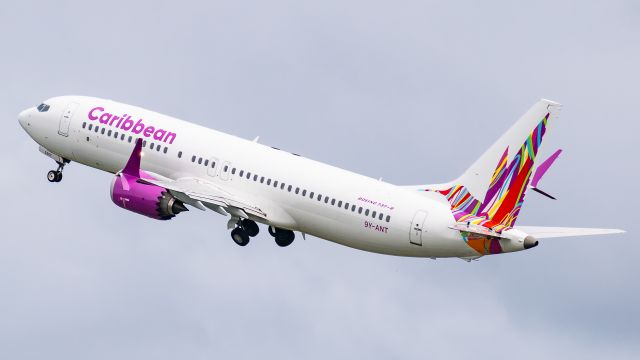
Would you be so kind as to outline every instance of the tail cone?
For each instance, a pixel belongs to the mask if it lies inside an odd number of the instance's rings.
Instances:
[[[533,237],[531,236],[527,236],[524,240],[524,249],[529,249],[538,246],[539,242]]]

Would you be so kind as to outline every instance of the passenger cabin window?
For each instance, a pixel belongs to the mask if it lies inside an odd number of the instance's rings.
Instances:
[[[102,134],[104,135],[105,133],[105,128],[102,128],[101,133]]]
[[[191,159],[192,162],[195,162],[196,161],[196,157],[194,154]]]
[[[164,147],[163,153],[166,154],[167,154],[168,150],[168,147]]]
[[[278,186],[278,181],[276,181],[278,180],[274,181],[274,185],[273,185],[276,189]]]
[[[41,103],[37,108],[38,111],[41,112],[45,112],[49,110],[50,107],[51,106],[44,103]]]
[[[182,151],[179,151],[178,154],[178,158],[181,158],[182,156]]]
[[[154,148],[154,143],[151,143],[150,146],[150,150],[153,150]]]
[[[109,130],[108,133],[109,138],[112,134],[112,130]]]
[[[199,159],[198,157],[198,164],[202,164],[202,160],[204,160],[200,157]],[[225,170],[226,172],[226,167]]]
[[[390,222],[390,215],[387,215],[386,218],[386,222]]]
[[[92,130],[93,124],[89,124],[88,129],[88,130]]]
[[[206,161],[205,159],[204,165],[207,166],[208,166],[209,162],[208,158]]]
[[[383,215],[381,212],[379,215],[379,220],[382,220],[383,219]]]
[[[239,175],[241,177],[243,177],[244,173],[244,170],[240,170]]]
[[[86,128],[86,122],[83,122],[82,127],[83,129]]]

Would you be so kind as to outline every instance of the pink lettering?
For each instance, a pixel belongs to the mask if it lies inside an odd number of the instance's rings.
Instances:
[[[94,120],[98,119],[98,116],[94,115],[94,111],[100,111],[100,112],[104,111],[104,108],[102,107],[96,107],[92,109],[91,109],[89,113],[88,112],[88,117],[90,120]]]
[[[166,143],[167,142],[170,144],[172,144],[176,137],[176,134],[171,132],[168,132],[163,141],[164,142]]]
[[[146,137],[150,137],[155,129],[154,128],[153,126],[148,126],[150,127],[145,128],[143,134]]]
[[[132,128],[134,124],[129,115],[126,120],[123,123],[121,127],[122,130],[128,131]]]
[[[104,107],[99,106],[91,109],[87,115],[88,119],[93,121],[98,120],[102,124],[114,127],[121,130],[130,132],[137,135],[141,134],[145,137],[151,137],[155,140],[171,144],[172,145],[178,134],[151,126],[146,126],[142,118],[134,122],[129,115],[125,114],[121,116],[117,116],[110,113],[106,112]]]
[[[139,134],[143,131],[145,126],[144,125],[142,122],[142,119],[139,119],[131,131],[132,133]]]
[[[156,140],[162,141],[164,136],[165,136],[166,132],[166,131],[162,129],[158,129],[154,134],[153,138]]]
[[[104,113],[100,116],[99,121],[100,123],[104,124],[108,124],[109,120],[110,119],[112,115],[109,113]]]

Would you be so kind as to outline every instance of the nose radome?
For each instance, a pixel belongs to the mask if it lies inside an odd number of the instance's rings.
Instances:
[[[28,118],[29,118],[31,113],[31,109],[27,109],[23,111],[18,115],[18,121],[25,131],[28,123]]]

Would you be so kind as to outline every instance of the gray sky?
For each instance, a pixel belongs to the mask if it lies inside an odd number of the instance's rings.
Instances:
[[[640,81],[640,5],[632,1],[514,3],[401,1],[238,1],[162,2],[6,2],[0,13],[0,97],[3,206],[0,251],[0,359],[77,359],[346,358],[520,358],[563,357],[632,359],[640,357],[640,294],[635,193],[638,176],[638,85]],[[54,166],[16,123],[18,112],[49,97],[69,94],[94,95],[134,104],[247,138],[260,135],[262,142],[397,184],[435,183],[455,178],[541,96],[565,104],[559,120],[553,124],[543,152],[549,154],[559,146],[566,151],[540,185],[560,199],[554,202],[530,193],[518,222],[522,225],[617,227],[629,232],[620,236],[548,240],[532,251],[490,257],[468,264],[457,259],[432,261],[368,254],[314,238],[280,249],[264,231],[244,249],[231,242],[222,216],[194,211],[167,222],[157,222],[115,207],[109,199],[110,175],[74,163],[67,167],[62,184],[48,184],[44,174]]]

